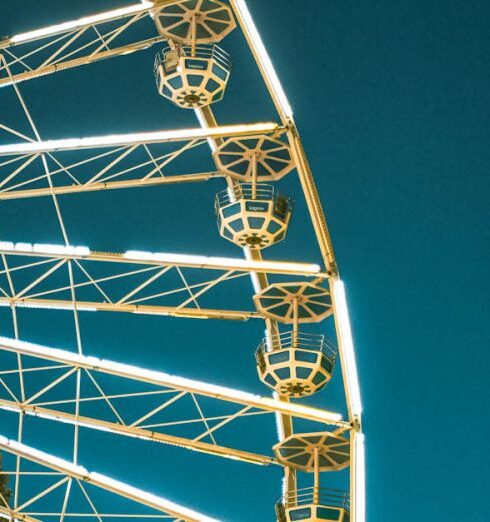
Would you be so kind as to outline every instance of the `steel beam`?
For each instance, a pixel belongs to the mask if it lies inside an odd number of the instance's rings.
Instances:
[[[220,126],[213,128],[194,128],[148,132],[109,135],[53,140],[21,142],[14,144],[0,145],[0,156],[7,156],[58,152],[63,151],[127,146],[146,145],[158,143],[168,143],[202,139],[213,139],[227,137],[243,137],[260,134],[281,132],[281,128],[278,124],[271,122],[243,124]]]
[[[90,472],[83,467],[43,452],[31,447],[0,435],[0,449],[7,452],[58,472],[68,477],[82,481],[140,504],[183,520],[190,522],[219,522],[214,519],[158,496],[134,487],[96,472]],[[12,513],[14,520],[17,515],[22,519],[23,514],[17,514],[14,509]]]
[[[55,410],[29,404],[18,403],[0,398],[0,409],[25,414],[44,419],[74,425],[118,435],[165,444],[199,452],[249,463],[261,465],[277,464],[276,460],[272,457],[224,446],[166,434],[155,431],[134,426],[117,423],[95,418],[72,414],[62,410]]]
[[[157,252],[128,251],[124,253],[111,253],[91,251],[88,247],[67,247],[60,245],[16,243],[5,241],[0,241],[0,254],[12,256],[73,260],[83,260],[106,263],[130,264],[166,267],[196,268],[206,270],[232,270],[240,272],[252,272],[313,277],[327,280],[328,274],[322,272],[319,265],[312,263],[261,260],[219,257]]]
[[[83,355],[67,351],[12,339],[0,336],[0,350],[8,351],[22,355],[35,357],[79,368],[83,368],[124,378],[200,395],[241,405],[248,406],[273,413],[278,413],[302,419],[349,429],[350,425],[342,419],[340,414],[306,406],[298,403],[287,403],[276,399],[264,397],[234,389],[145,369],[139,367]]]

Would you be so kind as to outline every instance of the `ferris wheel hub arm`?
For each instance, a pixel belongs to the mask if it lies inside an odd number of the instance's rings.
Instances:
[[[17,456],[59,472],[69,477],[83,481],[105,490],[168,514],[185,520],[189,522],[219,522],[214,519],[158,496],[96,472],[90,472],[84,467],[44,452],[32,447],[0,435],[0,449]]]
[[[117,134],[79,138],[70,138],[54,140],[24,142],[0,146],[0,156],[7,156],[33,154],[84,149],[112,147],[146,145],[154,143],[163,143],[212,138],[246,136],[257,134],[277,132],[281,127],[276,123],[270,122],[258,123],[229,125],[210,128],[194,128],[123,134]]]
[[[0,398],[0,409],[16,413],[21,413],[42,419],[75,426],[127,437],[164,444],[216,456],[262,466],[276,464],[276,460],[272,457],[221,445],[169,434],[136,426],[127,425],[98,418],[77,415],[61,410],[56,410],[29,404],[23,404],[13,401]]]
[[[296,403],[285,402],[277,399],[269,398],[230,388],[195,380],[172,375],[162,372],[142,368],[95,357],[82,355],[67,351],[8,338],[0,336],[0,350],[8,351],[28,356],[38,357],[80,368],[84,368],[112,375],[184,391],[257,408],[267,411],[276,412],[291,416],[322,423],[337,425],[344,428],[350,428],[350,424],[342,420],[342,416],[336,413],[311,407]]]
[[[18,34],[0,41],[0,49],[7,48],[16,44],[23,43],[58,35],[70,31],[92,25],[115,20],[134,14],[148,11],[154,7],[154,3],[149,1],[145,1],[133,5],[104,12],[70,21],[33,30]]]
[[[0,252],[7,255],[43,257],[57,259],[84,259],[92,261],[131,264],[144,264],[162,266],[174,266],[205,269],[210,270],[237,270],[237,271],[309,276],[324,279],[328,278],[328,274],[323,273],[319,264],[297,262],[260,260],[183,254],[177,253],[152,252],[129,250],[124,253],[118,253],[96,252],[85,246],[71,246],[48,244],[15,243],[7,241],[0,241]]]

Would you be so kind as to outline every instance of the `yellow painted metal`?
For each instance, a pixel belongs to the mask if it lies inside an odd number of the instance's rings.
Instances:
[[[143,440],[152,441],[217,456],[253,464],[264,465],[276,464],[275,459],[271,457],[211,443],[207,443],[170,435],[142,428],[79,415],[75,415],[61,410],[55,410],[33,405],[21,404],[17,402],[0,399],[0,408],[43,418],[80,426],[119,435],[136,438]]]
[[[334,276],[338,275],[337,265],[330,235],[314,178],[295,123],[291,109],[267,53],[249,13],[244,0],[230,0],[236,17],[250,48],[263,79],[284,126],[288,129],[287,134],[308,208],[326,270]],[[344,387],[352,429],[352,437],[361,432],[361,422],[360,413],[355,417],[352,413],[350,391],[346,379],[348,371],[347,366],[351,362],[346,359],[344,352],[341,348],[339,352],[344,378]],[[355,448],[354,455],[350,468],[351,505],[355,506],[357,501],[356,496],[357,488],[355,487],[356,475]],[[354,506],[351,522],[364,522],[361,516],[356,512]],[[342,334],[339,330],[339,323],[336,317],[337,338],[340,338]]]

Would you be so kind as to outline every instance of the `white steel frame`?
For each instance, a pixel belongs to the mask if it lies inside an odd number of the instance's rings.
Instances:
[[[231,125],[208,129],[202,128],[102,136],[43,141],[29,140],[14,144],[0,145],[0,167],[7,173],[0,181],[0,199],[13,199],[76,193],[103,190],[142,187],[156,185],[206,181],[224,175],[217,171],[167,175],[167,170],[174,160],[206,144],[209,139],[253,136],[259,134],[279,134],[283,131],[276,123],[264,123]],[[82,150],[87,156],[83,159],[68,163],[63,160],[63,152]],[[171,149],[155,153],[150,150],[151,145],[173,144]],[[104,167],[95,167],[88,177],[86,173],[79,174],[80,168],[86,169],[98,163],[102,158],[105,162]],[[45,169],[46,158],[54,167]],[[39,187],[40,181],[45,182],[46,187]],[[8,132],[13,129],[5,128]]]
[[[350,469],[351,519],[355,522],[365,522],[365,483],[364,438],[361,420],[362,411],[354,349],[344,286],[339,276],[330,236],[312,173],[295,124],[292,109],[244,0],[229,0],[236,17],[279,115],[280,125],[262,123],[263,127],[238,126],[235,130],[220,128],[209,107],[195,112],[203,128],[201,132],[193,130],[176,138],[168,135],[139,135],[42,142],[18,89],[17,82],[105,58],[139,50],[162,40],[160,36],[121,47],[110,48],[109,44],[121,33],[146,17],[151,18],[152,11],[169,0],[162,0],[154,2],[146,2],[93,17],[15,36],[0,43],[0,71],[7,75],[0,81],[0,85],[13,85],[37,138],[29,143],[0,147],[0,154],[9,158],[1,166],[14,164],[15,168],[11,179],[35,160],[41,159],[45,176],[49,184],[48,189],[27,189],[16,187],[0,191],[0,198],[50,195],[59,211],[56,196],[63,193],[106,188],[126,188],[151,183],[162,183],[184,181],[202,181],[221,174],[217,172],[163,176],[152,179],[152,175],[131,180],[115,181],[104,179],[105,172],[95,172],[91,180],[76,183],[74,188],[53,185],[46,158],[64,148],[115,148],[118,155],[107,165],[111,168],[136,148],[154,140],[170,140],[187,142],[174,155],[207,141],[213,151],[227,136],[262,132],[286,136],[295,162],[324,264],[323,270],[304,270],[303,275],[328,280],[333,300],[334,316],[349,419],[343,425],[351,433],[351,465]],[[45,257],[51,264],[46,278],[65,263],[69,269],[71,301],[51,302],[52,307],[72,308],[74,312],[75,325],[78,332],[78,311],[85,309],[104,309],[101,303],[79,303],[76,298],[72,265],[87,257],[65,252]],[[268,274],[292,274],[291,266],[281,272],[280,266],[262,265],[261,253],[244,251],[250,263],[240,267],[223,264],[218,267],[229,271],[219,282],[226,280],[232,273],[241,272],[251,276],[256,292],[268,285]],[[45,302],[23,301],[10,283],[10,292],[3,290],[0,302],[11,307],[15,325],[17,305],[44,306]],[[72,59],[75,53],[66,50],[88,30],[97,32],[98,40],[94,48],[84,44],[77,50],[83,54],[86,49],[91,49],[89,53]],[[278,416],[280,437],[286,437],[293,433],[290,406],[274,409]],[[214,314],[196,307],[184,310],[183,316],[195,317],[248,318],[257,316],[253,313]],[[31,68],[26,62],[30,55],[55,45],[59,46],[45,62]],[[143,259],[131,259],[161,268],[192,266],[178,261],[155,262],[155,257],[148,256]],[[285,467],[285,491],[290,493],[296,490],[296,473]],[[12,54],[21,44],[40,42],[35,51],[21,56]],[[101,34],[101,24],[121,20],[118,29]],[[277,325],[269,320],[265,322],[270,335],[277,331]],[[0,254],[5,263],[8,255],[15,255],[15,247]],[[158,161],[168,161],[172,153],[156,161],[148,154],[155,167],[159,167]],[[70,247],[61,216],[58,212],[66,246]],[[57,160],[59,171],[71,175],[70,171]],[[12,68],[21,64],[23,71],[12,72]],[[26,256],[34,254],[19,249],[18,254]],[[16,346],[20,369],[22,353]],[[22,139],[31,139],[5,127]],[[107,259],[91,258],[95,261],[107,263]],[[157,312],[167,314],[169,310],[163,308]],[[207,269],[213,268],[202,263],[200,268]],[[232,188],[234,181],[227,179],[228,185]],[[284,398],[280,398],[281,404],[288,405]],[[113,254],[109,261],[116,261]],[[75,434],[79,424],[76,420]],[[76,436],[74,450],[76,455]]]
[[[245,320],[262,317],[255,311],[245,311],[226,308],[209,309],[201,306],[200,300],[221,285],[237,281],[248,275],[306,276],[318,281],[327,279],[329,275],[322,272],[319,265],[314,264],[241,259],[191,255],[129,251],[122,254],[95,252],[84,246],[72,246],[20,243],[0,241],[0,277],[5,277],[10,284],[4,288],[0,283],[0,306],[92,311],[126,312],[181,317],[210,318],[222,318]],[[122,280],[132,285],[122,294],[113,286]],[[80,296],[80,290],[93,290],[92,299],[88,300]],[[173,281],[167,282],[167,277],[178,273],[180,283],[177,287]],[[204,280],[194,281],[196,269],[203,272]],[[171,305],[167,303],[167,299],[179,297],[180,303]],[[17,275],[23,276],[22,288],[17,282]],[[98,277],[91,275],[93,268],[97,268]],[[100,275],[100,268],[104,269],[104,276]],[[76,268],[79,277],[72,271]],[[194,274],[186,273],[191,268]],[[29,283],[24,281],[29,276]],[[73,294],[78,294],[74,300]]]
[[[85,483],[126,498],[153,509],[157,512],[166,514],[177,522],[181,521],[198,522],[218,522],[217,520],[153,494],[111,478],[100,473],[87,471],[84,467],[54,456],[0,435],[0,449],[15,455],[20,459],[24,459],[35,463],[55,472],[61,479],[54,484],[46,488],[21,506],[12,510],[0,506],[0,517],[7,516],[12,520],[35,522],[42,522],[24,511],[30,506],[62,486],[71,485],[76,481],[81,488],[94,511],[90,518],[101,520],[105,516],[113,517],[114,516],[98,512],[87,491],[80,483]],[[133,518],[156,518],[153,516],[133,515]],[[64,514],[62,510],[59,514],[63,519]],[[45,516],[53,516],[52,512]]]
[[[259,415],[276,414],[286,415],[302,420],[349,429],[350,425],[339,414],[298,404],[285,403],[277,399],[268,398],[234,389],[180,377],[99,358],[77,354],[72,352],[0,337],[0,350],[23,356],[42,360],[42,364],[29,370],[55,374],[31,396],[21,400],[16,391],[2,380],[3,375],[20,375],[20,370],[14,369],[0,372],[0,385],[7,389],[12,400],[0,399],[0,409],[25,413],[30,415],[131,437],[178,446],[219,456],[261,465],[277,463],[271,455],[262,455],[218,444],[215,437],[220,429],[246,417]],[[98,383],[101,374],[114,376],[138,384],[151,384],[156,388],[151,392],[118,393],[116,397],[104,394],[101,386],[96,386],[101,394],[78,397],[78,402],[103,401],[109,406],[108,413],[113,420],[99,417],[88,417],[67,412],[61,406],[75,403],[76,399],[69,395],[58,400],[45,402],[44,395],[66,379],[82,370],[93,383]],[[160,426],[150,419],[170,406],[190,396],[196,403],[196,412],[186,420],[168,420]],[[161,395],[163,400],[156,406],[148,406],[148,411],[131,422],[123,420],[129,415],[122,413],[124,409],[123,399]],[[221,405],[234,408],[232,413],[224,414],[218,418],[204,418],[200,415],[206,409],[198,404],[202,397],[215,400]],[[176,427],[179,423],[183,425],[193,423],[203,424],[205,430],[192,438],[164,433],[167,426]],[[118,407],[112,402],[117,398]],[[205,441],[209,437],[212,443]]]
[[[146,1],[84,18],[15,35],[0,42],[0,52],[5,56],[5,62],[0,67],[0,86],[6,86],[89,63],[142,50],[166,39],[158,34],[152,20],[152,14],[160,6],[171,3],[171,0],[156,0]],[[155,30],[155,36],[139,42],[136,35],[133,42],[128,44],[119,44],[118,39],[121,35],[128,36],[143,23],[150,24]],[[26,45],[35,43],[35,47],[24,50]],[[18,67],[20,71],[12,72],[13,67]],[[118,23],[116,28],[111,28],[110,24]]]

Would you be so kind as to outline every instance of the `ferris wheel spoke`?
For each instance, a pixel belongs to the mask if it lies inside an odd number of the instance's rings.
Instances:
[[[140,50],[164,40],[157,32],[151,16],[154,3],[146,2],[65,23],[20,34],[0,41],[0,49],[9,55],[8,66],[13,68],[12,77],[0,79],[0,85],[10,85],[14,81],[19,82],[99,60]],[[139,31],[147,29],[153,33],[150,38],[142,39],[138,36]],[[95,37],[88,36],[95,33]],[[12,51],[16,51],[18,58]]]
[[[222,307],[214,312],[197,302],[221,284],[238,284],[242,278],[254,272],[261,272],[283,277],[290,275],[308,275],[312,277],[329,277],[321,273],[317,265],[305,263],[273,262],[172,254],[129,251],[123,254],[101,253],[93,252],[86,247],[17,243],[2,241],[0,247],[4,267],[0,274],[8,275],[12,284],[17,278],[17,273],[22,272],[23,288],[10,297],[6,292],[0,298],[0,304],[5,306],[13,304],[18,307],[59,308],[75,310],[81,312],[88,310],[99,310],[135,312],[139,310],[147,313],[192,314],[197,317],[204,316],[227,316],[237,313],[240,318],[258,317],[257,313],[229,310],[229,304],[223,302]],[[187,293],[188,297],[178,303],[170,305],[169,299],[176,293]],[[117,284],[122,278],[132,285],[121,297]],[[167,277],[172,268],[177,269],[182,285]],[[202,280],[205,273],[212,273],[213,277]],[[31,281],[26,282],[26,276],[32,271]],[[192,303],[198,305],[196,309],[187,307]],[[97,278],[91,274],[96,268]],[[67,274],[62,268],[68,266]]]
[[[43,347],[39,349],[29,343],[18,343],[3,339],[1,345],[3,350],[13,353],[20,353],[25,356],[50,360],[55,363],[70,361],[73,372],[83,369],[91,375],[100,399],[108,406],[106,416],[101,411],[97,417],[84,415],[83,405],[97,397],[81,395],[73,400],[78,404],[76,413],[71,413],[66,408],[56,409],[57,404],[61,406],[74,401],[62,400],[39,403],[34,401],[68,377],[68,371],[57,377],[27,401],[20,403],[14,400],[0,398],[0,409],[14,411],[44,420],[56,421],[87,428],[174,445],[220,456],[261,464],[273,463],[273,459],[252,449],[242,448],[217,442],[213,434],[226,426],[242,422],[252,415],[262,417],[259,412],[273,414],[279,412],[311,422],[331,424],[345,428],[346,423],[336,414],[263,398],[226,388],[141,369],[108,361],[97,361],[93,358]],[[125,424],[123,420],[134,406],[136,397],[142,400],[149,396],[147,388],[143,393],[119,394],[106,391],[100,380],[104,375],[122,378],[121,384],[128,379],[136,385],[141,384],[157,386],[155,391],[164,389],[172,395],[156,406],[150,402],[145,412],[144,402],[139,402],[142,413],[131,425]],[[202,400],[213,402],[213,412],[218,408],[228,412],[222,415],[205,416]],[[204,424],[206,430],[196,433],[192,425]],[[166,433],[166,426],[180,429],[177,434]],[[207,444],[201,440],[209,436],[212,442]],[[165,413],[167,422],[157,422]],[[186,404],[181,402],[187,397],[192,400]],[[125,404],[124,397],[130,398],[132,402]],[[151,427],[143,426],[151,418]],[[118,401],[117,410],[113,402],[113,398]],[[177,413],[176,423],[170,420]],[[110,419],[110,415],[115,416],[117,423]],[[45,408],[49,403],[55,409]],[[85,394],[90,393],[84,385]],[[231,432],[240,428],[238,424]],[[181,406],[175,408],[177,401]],[[94,372],[100,376],[95,378]],[[191,404],[195,409],[193,414]]]
[[[23,494],[21,503],[15,508],[0,508],[0,513],[6,513],[14,520],[38,520],[33,510],[41,501],[45,502],[60,487],[67,483],[65,499],[60,513],[52,513],[38,512],[44,521],[51,516],[73,516],[77,513],[82,516],[91,513],[95,518],[100,520],[104,512],[96,508],[92,497],[87,488],[93,488],[106,494],[98,495],[99,503],[103,502],[109,509],[114,503],[114,495],[125,502],[121,505],[127,505],[128,512],[114,513],[115,517],[125,517],[133,514],[137,518],[148,516],[152,518],[158,514],[164,514],[178,520],[182,518],[188,522],[217,522],[216,520],[188,508],[96,472],[89,472],[85,468],[18,442],[10,440],[4,436],[0,436],[0,449],[6,454],[10,455],[14,458],[19,457],[25,464],[38,469],[56,471],[58,479],[53,484],[51,474],[43,474],[46,479],[42,484],[41,489],[33,493],[31,488],[29,492]],[[70,507],[70,500],[76,500],[78,492],[78,501],[75,513]],[[80,505],[80,497],[85,499],[86,509]],[[135,506],[145,507],[143,511],[135,512]],[[76,492],[72,485],[77,485],[80,489]],[[25,512],[29,506],[30,510]]]
[[[260,130],[268,132],[277,128],[274,124],[260,124],[224,126],[207,132],[200,129],[189,129],[185,131],[166,131],[103,137],[61,140],[51,140],[41,144],[29,138],[27,142],[0,147],[0,155],[7,157],[5,165],[13,164],[13,168],[0,182],[0,199],[16,199],[105,190],[130,188],[187,182],[201,182],[224,175],[218,170],[207,172],[187,172],[168,175],[162,171],[180,157],[202,146],[210,136],[230,136],[243,135]],[[66,162],[59,159],[67,153],[73,155],[74,150],[78,159]],[[111,160],[104,166],[100,167],[100,160],[107,157]],[[26,148],[39,151],[28,155],[21,151]],[[39,181],[47,181],[47,187],[39,187]],[[87,166],[93,166],[94,172],[89,172]],[[100,148],[107,149],[100,154]],[[156,148],[153,152],[150,147]],[[117,142],[113,144],[115,137]]]

